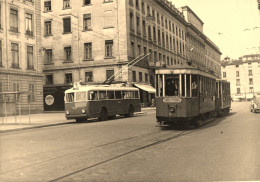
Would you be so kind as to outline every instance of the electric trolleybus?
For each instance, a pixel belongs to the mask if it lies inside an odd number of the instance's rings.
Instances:
[[[222,82],[218,81],[216,76],[210,72],[206,72],[201,70],[197,68],[185,67],[171,69],[169,68],[161,68],[156,71],[156,88],[157,92],[156,101],[156,116],[157,122],[161,125],[182,125],[186,126],[191,125],[197,127],[202,124],[208,122],[218,114],[216,108],[219,110],[223,110],[229,112],[230,105],[231,101],[230,96],[230,87],[228,86],[222,87]],[[217,97],[218,102],[216,102],[216,98],[217,86],[219,91]],[[223,99],[227,99],[224,106],[224,102],[223,102],[218,99]],[[217,105],[222,104],[222,107]],[[222,94],[226,92],[223,96]]]
[[[140,112],[141,108],[139,90],[133,87],[128,87],[116,85],[82,85],[78,83],[73,85],[74,87],[65,91],[65,113],[67,119],[76,119],[77,122],[90,118],[94,118],[98,117],[99,120],[106,120],[110,118],[117,116],[115,115],[133,116],[134,112]]]

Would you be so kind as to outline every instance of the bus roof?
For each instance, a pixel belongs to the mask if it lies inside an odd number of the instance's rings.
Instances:
[[[103,85],[86,85],[84,86],[74,87],[65,91],[65,93],[75,92],[84,91],[101,90],[115,90],[132,91],[137,91],[140,89],[133,87],[127,87],[119,86]]]

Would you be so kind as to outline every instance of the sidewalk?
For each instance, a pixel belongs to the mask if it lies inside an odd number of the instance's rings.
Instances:
[[[21,130],[37,128],[51,126],[67,124],[76,122],[74,121],[76,120],[67,120],[65,117],[65,113],[63,112],[54,112],[50,113],[44,113],[27,115],[15,116],[4,117],[0,117],[0,133],[8,132],[13,131],[17,131]],[[134,114],[143,114],[150,110],[155,110],[155,108],[142,108],[142,111]]]

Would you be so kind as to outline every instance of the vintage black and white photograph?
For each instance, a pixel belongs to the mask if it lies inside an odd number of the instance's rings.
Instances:
[[[260,181],[260,0],[0,0],[0,182],[183,182],[204,181],[211,182]]]

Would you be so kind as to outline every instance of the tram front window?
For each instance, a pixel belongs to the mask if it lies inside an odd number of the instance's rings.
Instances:
[[[168,96],[178,96],[179,94],[179,79],[177,78],[172,77],[174,78],[167,78],[166,80],[165,91],[165,95]]]

